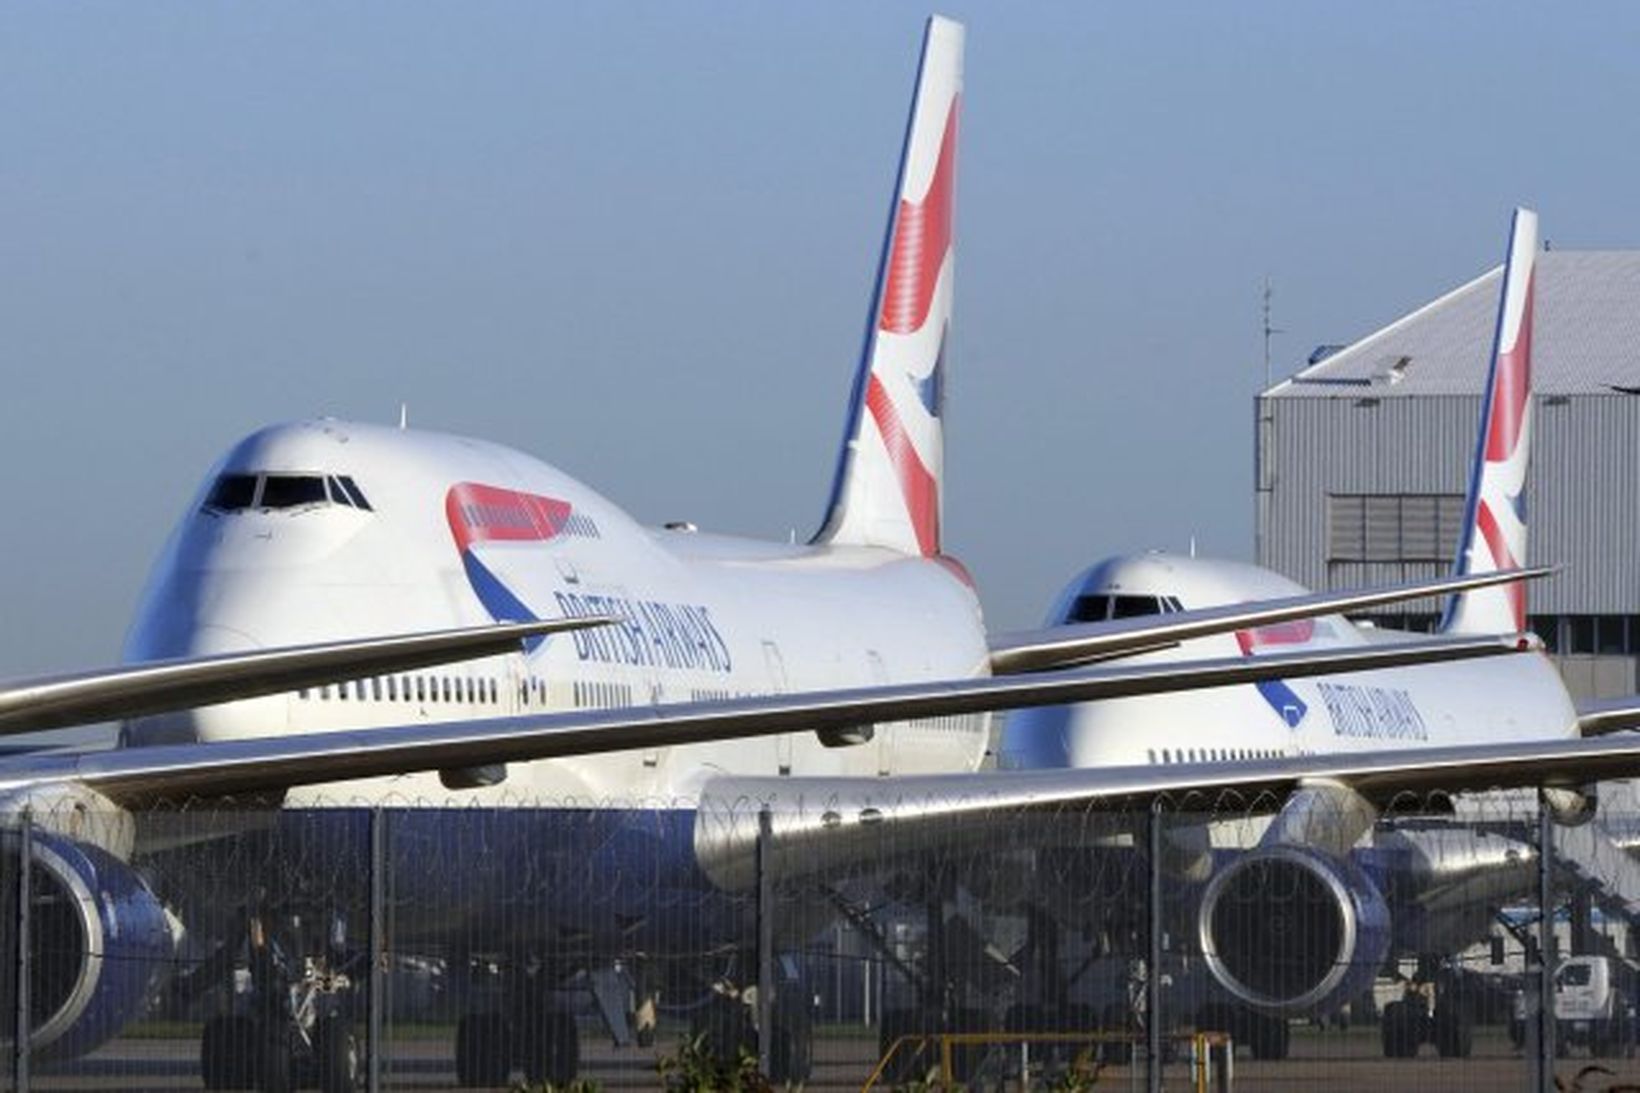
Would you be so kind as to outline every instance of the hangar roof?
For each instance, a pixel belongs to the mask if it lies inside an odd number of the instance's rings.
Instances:
[[[1532,388],[1539,394],[1640,394],[1640,250],[1580,251],[1541,252],[1537,260]],[[1338,397],[1477,394],[1483,389],[1496,318],[1501,265],[1270,388],[1267,397]]]

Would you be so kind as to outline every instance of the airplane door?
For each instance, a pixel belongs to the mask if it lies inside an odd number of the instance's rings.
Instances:
[[[782,656],[777,643],[765,639],[762,643],[769,689],[772,694],[785,694],[788,688],[786,672]],[[791,774],[793,743],[793,734],[781,734],[774,738],[775,757],[778,774],[785,776]]]

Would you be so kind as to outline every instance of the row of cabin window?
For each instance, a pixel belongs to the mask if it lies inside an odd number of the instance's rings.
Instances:
[[[583,708],[601,708],[608,709],[628,707],[632,705],[632,689],[630,685],[588,681],[576,681],[573,686],[573,698],[575,706]]]
[[[1259,759],[1279,758],[1283,753],[1277,749],[1211,748],[1167,749],[1149,749],[1147,753],[1150,763],[1182,763],[1236,761]]]
[[[498,688],[495,679],[484,679],[441,677],[390,677],[348,681],[338,684],[302,689],[298,692],[301,699],[375,701],[456,702],[498,704]]]
[[[497,702],[495,681],[491,680],[474,680],[470,678],[419,677],[392,677],[350,681],[299,691],[300,698],[326,700],[391,701],[493,703]]]
[[[973,734],[979,732],[983,719],[971,715],[948,715],[939,717],[918,719],[912,723],[918,728],[928,731],[941,731]]]

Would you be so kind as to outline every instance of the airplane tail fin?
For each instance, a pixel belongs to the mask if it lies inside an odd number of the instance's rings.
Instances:
[[[1531,436],[1531,366],[1535,261],[1538,243],[1538,214],[1528,209],[1516,209],[1504,274],[1492,359],[1482,408],[1481,427],[1471,474],[1464,529],[1456,562],[1458,575],[1486,573],[1526,564],[1527,530],[1524,491]],[[1501,633],[1526,629],[1526,594],[1524,581],[1457,594],[1449,600],[1442,624],[1443,633]]]
[[[813,541],[879,546],[928,557],[939,553],[943,482],[943,388],[944,356],[952,305],[954,265],[953,210],[964,30],[961,24],[933,15],[927,24],[918,76],[861,359],[856,375],[845,436],[825,521]]]

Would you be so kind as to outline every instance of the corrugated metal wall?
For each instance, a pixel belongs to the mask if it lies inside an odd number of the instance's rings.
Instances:
[[[1464,494],[1479,414],[1479,396],[1378,397],[1366,389],[1334,397],[1259,398],[1256,459],[1258,562],[1316,589],[1435,576],[1447,567],[1353,564],[1327,565],[1327,494]],[[1526,494],[1531,533],[1530,562],[1563,564],[1565,572],[1534,585],[1530,600],[1533,613],[1640,614],[1640,397],[1612,393],[1536,400],[1534,447]]]

